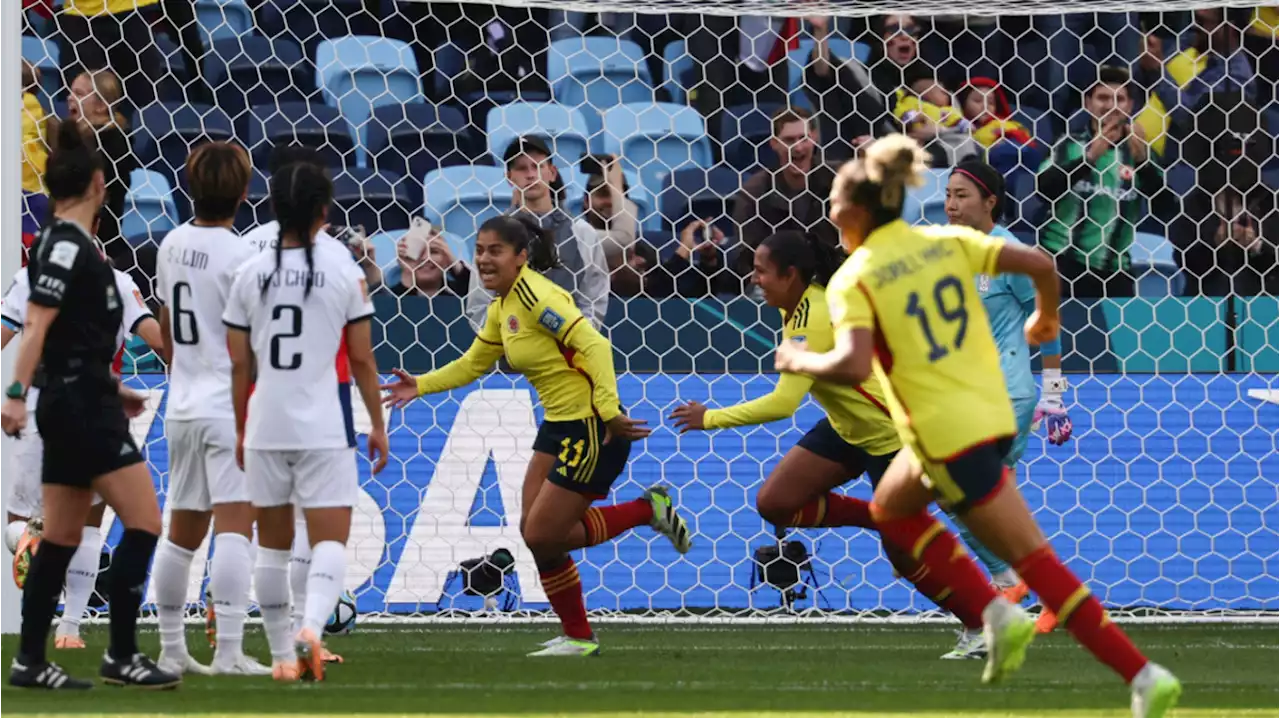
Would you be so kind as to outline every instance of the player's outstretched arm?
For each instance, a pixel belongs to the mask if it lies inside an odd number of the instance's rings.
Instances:
[[[1026,333],[1029,343],[1037,345],[1057,339],[1060,324],[1059,315],[1059,283],[1053,259],[1041,250],[1013,243],[1004,243],[995,262],[998,273],[1015,273],[1030,276],[1035,285],[1036,293],[1036,309],[1027,321]]]
[[[873,353],[873,331],[868,328],[846,328],[835,329],[835,344],[832,350],[820,353],[810,351],[804,343],[786,342],[781,344],[775,354],[775,367],[778,371],[804,374],[820,380],[851,385],[860,384],[871,376]]]
[[[696,430],[720,429],[762,424],[787,418],[795,414],[813,383],[812,378],[797,374],[783,373],[773,391],[759,398],[728,407],[711,410],[694,400],[676,408],[669,417],[683,433]]]
[[[371,322],[366,319],[349,324],[346,330],[347,350],[352,372],[371,421],[371,427],[367,443],[370,458],[373,462],[372,473],[377,474],[386,466],[389,448],[382,408],[378,374],[371,339]]]
[[[170,348],[160,324],[154,317],[146,317],[139,322],[134,330],[134,334],[142,339],[166,364],[170,363],[171,357]]]
[[[448,391],[468,384],[486,374],[503,354],[501,343],[493,344],[478,335],[463,356],[438,369],[416,377],[399,369],[393,370],[397,380],[382,385],[380,389],[388,393],[382,398],[383,403],[394,408],[402,408],[420,396]]]

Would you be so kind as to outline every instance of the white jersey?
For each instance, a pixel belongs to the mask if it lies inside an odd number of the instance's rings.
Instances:
[[[231,364],[222,317],[238,267],[256,254],[252,246],[228,229],[220,227],[202,227],[187,223],[169,232],[161,243],[157,258],[156,295],[168,308],[173,355],[171,363],[166,418],[172,420],[213,419],[232,419],[234,415],[231,397]]]
[[[260,252],[268,250],[274,250],[278,242],[280,227],[278,221],[272,221],[255,228],[242,236],[244,240]],[[344,244],[322,229],[317,234],[315,240],[316,249],[340,248],[350,259],[350,254]]]
[[[304,295],[308,271],[302,248],[283,249],[277,271],[275,252],[262,252],[240,267],[223,319],[227,326],[247,331],[257,364],[257,381],[249,403],[244,445],[246,449],[263,450],[335,449],[349,446],[335,360],[348,324],[373,317],[374,311],[363,274],[355,263],[330,251],[314,250],[311,294]]]

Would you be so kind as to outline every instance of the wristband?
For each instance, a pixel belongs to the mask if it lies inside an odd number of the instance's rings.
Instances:
[[[7,398],[21,401],[25,401],[27,397],[27,389],[20,381],[15,381],[7,387],[5,394]]]
[[[1063,377],[1060,369],[1044,369],[1042,372],[1042,389],[1044,394],[1052,394],[1060,396],[1065,393],[1069,385],[1067,379]]]

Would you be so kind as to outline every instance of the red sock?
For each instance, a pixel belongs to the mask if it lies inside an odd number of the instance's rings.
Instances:
[[[831,492],[810,502],[800,509],[792,518],[790,526],[800,528],[853,526],[867,528],[876,528],[870,516],[870,504],[863,500]]]
[[[629,502],[597,508],[593,507],[588,508],[583,517],[582,521],[586,534],[585,547],[594,546],[605,542],[628,530],[650,523],[653,517],[651,505],[647,499],[637,499]]]
[[[566,636],[577,639],[590,639],[594,634],[588,622],[580,580],[576,565],[571,557],[566,557],[563,563],[556,568],[540,572],[540,580],[548,599],[554,611],[560,619]]]
[[[916,584],[924,594],[956,615],[969,627],[980,627],[982,610],[998,596],[987,579],[954,535],[924,510],[914,516],[880,521],[878,525],[883,537],[908,553],[910,558],[920,563],[928,572],[916,577],[925,585]]]
[[[1118,626],[1114,624],[1099,602],[1073,573],[1063,564],[1049,546],[1043,546],[1016,564],[1014,569],[1046,607],[1057,615],[1059,624],[1063,626],[1101,662],[1110,667],[1128,683],[1138,674],[1148,661]]]

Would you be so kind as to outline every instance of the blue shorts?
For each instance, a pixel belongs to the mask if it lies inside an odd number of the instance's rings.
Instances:
[[[805,449],[820,457],[843,465],[849,473],[849,479],[857,478],[865,472],[868,476],[873,487],[876,487],[897,452],[876,456],[871,455],[862,448],[848,443],[834,430],[828,418],[823,418],[800,439],[796,446]]]
[[[1028,444],[1035,412],[1038,402],[1036,398],[1013,399],[1013,404],[1017,429],[1017,433],[1013,440],[1011,447],[1003,460],[1004,465],[1015,469],[1018,462],[1024,454]]]

